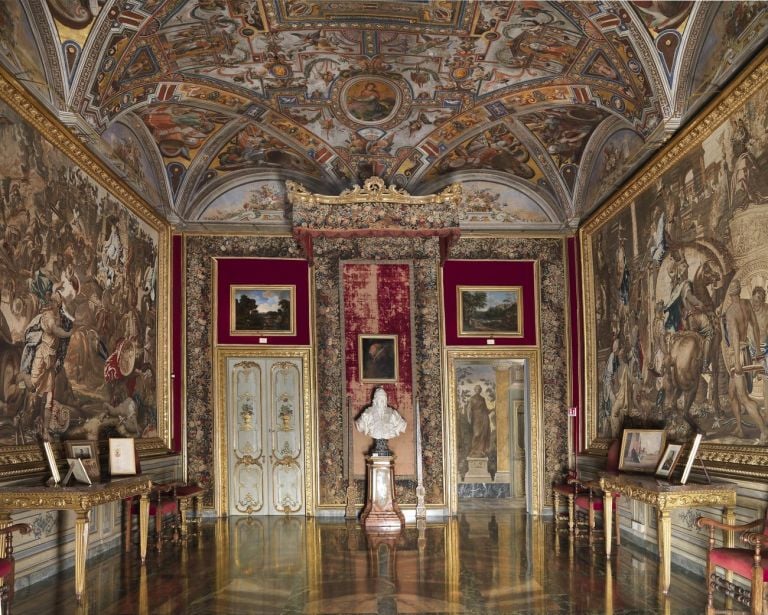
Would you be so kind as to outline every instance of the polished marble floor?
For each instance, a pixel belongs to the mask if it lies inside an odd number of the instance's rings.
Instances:
[[[204,521],[197,538],[151,553],[144,569],[138,563],[135,552],[125,556],[120,548],[87,561],[87,602],[79,607],[74,600],[74,583],[71,571],[16,592],[13,615],[70,614],[128,615],[235,614],[494,614],[703,614],[706,596],[703,579],[674,569],[669,597],[660,597],[657,590],[657,566],[654,556],[625,544],[618,548],[613,562],[606,562],[601,545],[569,540],[567,533],[556,535],[551,520],[528,517],[521,509],[501,511],[471,511],[444,522],[430,522],[425,528],[407,527],[397,538],[365,536],[356,522],[313,520],[290,517],[236,518]]]

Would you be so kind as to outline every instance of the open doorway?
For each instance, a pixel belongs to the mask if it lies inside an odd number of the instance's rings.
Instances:
[[[491,351],[448,351],[449,383],[452,477],[451,491],[454,510],[491,510],[497,508],[524,508],[530,512],[538,513],[540,502],[540,467],[533,464],[541,458],[538,434],[539,430],[538,403],[538,353],[534,351],[495,350]]]

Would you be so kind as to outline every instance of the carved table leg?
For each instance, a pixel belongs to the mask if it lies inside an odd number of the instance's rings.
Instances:
[[[611,538],[612,534],[613,515],[611,513],[613,505],[613,494],[609,489],[604,492],[604,502],[603,517],[604,527],[605,545],[606,557],[611,558],[612,542]]]
[[[0,512],[0,528],[8,527],[11,523],[11,512]],[[0,539],[0,554],[4,554],[6,549],[6,538],[4,534]],[[4,584],[4,580],[0,577],[0,588],[2,588]],[[0,608],[2,608],[2,603],[0,603]]]
[[[142,565],[145,564],[147,551],[149,524],[149,499],[148,494],[141,494],[139,508],[139,521],[140,543],[140,555]]]
[[[187,515],[189,507],[189,502],[187,497],[178,498],[178,502],[180,519],[180,530],[182,540],[187,539],[188,535],[187,519]]]
[[[575,511],[574,494],[569,492],[568,499],[568,505],[569,533],[573,534],[575,530]]]
[[[736,519],[735,506],[725,506],[723,523],[730,525],[736,525]],[[728,548],[733,548],[735,545],[735,532],[731,531],[727,531],[723,530],[723,545]],[[726,581],[731,582],[733,581],[733,570],[726,570],[725,577]]]
[[[81,601],[85,592],[85,567],[87,555],[89,520],[89,509],[82,511],[77,511],[75,522],[75,587],[77,600]]]
[[[666,510],[658,510],[658,547],[660,563],[660,587],[663,593],[667,594],[670,586],[671,578],[671,522],[670,511]]]

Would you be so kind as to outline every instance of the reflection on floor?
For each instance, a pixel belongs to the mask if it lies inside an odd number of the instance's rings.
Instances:
[[[703,613],[706,597],[703,579],[673,570],[671,592],[665,599],[657,593],[657,564],[654,557],[625,544],[619,547],[613,562],[605,562],[601,542],[591,547],[585,542],[569,540],[567,534],[556,535],[551,520],[531,518],[522,511],[513,509],[494,512],[469,512],[443,522],[430,522],[425,528],[407,527],[397,538],[365,536],[357,523],[286,517],[236,518],[204,522],[199,536],[182,545],[168,545],[161,553],[151,552],[145,569],[139,566],[135,550],[126,557],[120,549],[90,560],[87,565],[87,605],[79,607],[75,604],[73,573],[63,574],[16,592],[13,615],[88,613],[103,615],[144,614],[347,614],[464,613],[468,614],[531,613],[562,614]]]

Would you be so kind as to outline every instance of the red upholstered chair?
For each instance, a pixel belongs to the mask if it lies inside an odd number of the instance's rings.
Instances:
[[[174,484],[153,484],[150,495],[149,516],[155,520],[155,540],[158,551],[162,551],[163,533],[163,519],[170,516],[173,540],[177,540],[178,530],[177,521],[178,505],[174,493]],[[132,517],[139,514],[139,497],[133,497],[125,499],[123,504],[124,508],[125,551],[130,552],[132,532]]]
[[[562,521],[568,521],[568,530],[572,533],[575,527],[574,504],[574,499],[579,491],[579,485],[576,481],[577,475],[575,471],[569,471],[567,476],[565,482],[553,484],[552,489],[555,530],[558,531]],[[567,510],[564,512],[560,512],[561,504],[561,497],[566,499]]]
[[[620,533],[617,502],[620,494],[613,494],[612,511],[603,511],[604,505],[603,494],[599,487],[599,481],[593,481],[578,481],[579,492],[574,497],[575,534],[579,535],[579,529],[585,525],[591,542],[596,531],[596,512],[614,515],[614,521],[616,544],[620,544]],[[612,472],[618,472],[621,441],[617,439],[610,443],[607,453],[605,471]],[[586,517],[586,523],[580,521],[581,517]],[[607,541],[611,537],[606,537]]]
[[[202,512],[202,503],[205,490],[203,487],[195,484],[185,485],[175,485],[175,497],[178,503],[178,507],[180,520],[181,538],[184,539],[188,537],[187,522],[187,514],[190,507],[190,502],[193,502],[194,510],[194,522],[197,530],[199,528]]]
[[[28,534],[31,530],[31,526],[25,523],[18,523],[6,527],[0,530],[0,538],[3,538],[5,542],[5,548],[3,556],[0,560],[0,578],[3,584],[0,588],[0,613],[5,614],[10,612],[10,604],[13,598],[14,592],[15,562],[13,554],[12,534],[17,531],[21,534]]]
[[[706,572],[708,600],[706,614],[714,614],[713,597],[715,588],[721,590],[743,604],[749,606],[751,615],[764,614],[764,583],[768,582],[768,508],[764,519],[738,525],[731,525],[706,517],[698,517],[695,524],[700,528],[707,527],[709,531],[709,541]],[[741,541],[751,547],[715,547],[715,533],[717,529],[729,532],[742,532]],[[717,567],[750,580],[750,591],[717,575]]]

